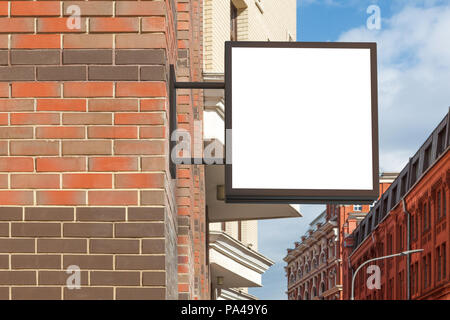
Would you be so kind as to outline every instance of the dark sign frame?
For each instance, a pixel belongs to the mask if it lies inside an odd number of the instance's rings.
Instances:
[[[348,203],[371,203],[379,197],[379,155],[378,132],[378,104],[377,49],[376,43],[315,42],[251,42],[245,41],[239,42],[229,41],[225,43],[225,130],[232,129],[232,48],[238,47],[255,48],[315,48],[370,49],[371,63],[371,94],[372,128],[372,154],[373,186],[371,190],[350,190],[328,189],[240,189],[232,188],[232,166],[231,159],[227,159],[225,169],[225,201],[232,203],[249,203],[253,202],[264,203],[313,203],[317,204],[330,203],[339,203],[343,204]],[[225,144],[227,147],[227,157],[231,157],[232,147],[232,142],[230,137],[225,134]]]

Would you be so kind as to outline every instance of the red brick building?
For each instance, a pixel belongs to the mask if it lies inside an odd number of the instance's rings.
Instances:
[[[209,298],[209,277],[206,263],[204,169],[198,166],[179,167],[176,185],[169,172],[169,119],[168,80],[169,64],[175,64],[179,81],[202,81],[202,0],[163,0],[159,1],[0,1],[0,299],[142,299]],[[178,90],[178,126],[193,132],[193,122],[202,118],[202,95],[190,90]],[[66,268],[76,264],[81,270],[81,289],[68,290]]]
[[[367,266],[362,268],[357,274],[355,284],[355,299],[380,299],[450,300],[450,219],[449,202],[450,168],[449,135],[450,112],[444,118],[388,189],[352,233],[344,239],[347,249],[343,252],[344,298],[349,299],[351,295],[351,277],[357,267],[369,259],[414,249],[424,249],[424,252],[379,261],[375,264],[381,269],[381,288],[370,290],[367,286]]]
[[[370,210],[370,205],[350,205],[328,204],[325,211],[312,221],[308,232],[301,238],[301,242],[295,242],[295,248],[289,250],[284,260],[288,265],[285,267],[288,285],[287,295],[289,300],[340,300],[344,299],[343,290],[344,273],[343,268],[343,255],[346,250],[346,242],[342,240],[356,228],[357,224],[365,217]],[[385,173],[380,176],[380,194],[384,193],[395,178],[397,174]]]

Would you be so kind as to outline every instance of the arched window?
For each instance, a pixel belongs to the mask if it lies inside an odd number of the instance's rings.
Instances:
[[[290,278],[290,283],[291,283],[295,282],[295,274],[293,273],[291,273]]]
[[[315,298],[317,295],[317,291],[316,287],[313,287],[312,289],[311,298]]]
[[[329,272],[328,286],[329,288],[333,288],[336,284],[336,273],[335,269],[334,269]]]
[[[330,240],[328,251],[328,255],[330,258],[335,256],[335,246],[333,242],[331,241]]]
[[[322,281],[319,288],[319,295],[321,295],[326,291],[325,287],[325,283]]]
[[[304,295],[304,300],[309,300],[309,297],[308,292],[309,291],[305,290]]]
[[[320,256],[320,261],[322,264],[326,263],[326,259],[327,261],[326,257],[325,252],[322,252]]]

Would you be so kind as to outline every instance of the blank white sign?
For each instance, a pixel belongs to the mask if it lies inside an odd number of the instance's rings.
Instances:
[[[369,48],[284,48],[232,47],[232,189],[312,189],[347,190],[373,190],[371,77],[371,57]]]

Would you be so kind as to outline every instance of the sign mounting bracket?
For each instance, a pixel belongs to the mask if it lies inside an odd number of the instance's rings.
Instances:
[[[176,179],[176,164],[172,158],[171,153],[174,148],[176,144],[176,141],[172,141],[172,134],[176,131],[177,127],[177,100],[176,89],[225,89],[225,82],[177,82],[176,77],[175,68],[173,64],[170,65],[169,84],[169,102],[170,106],[169,108],[170,116],[169,121],[170,143],[170,150],[169,154],[170,158],[170,172],[173,179]],[[205,159],[182,158],[180,161],[181,164],[209,164],[210,161],[205,161]],[[216,159],[221,165],[226,162],[222,159]]]

